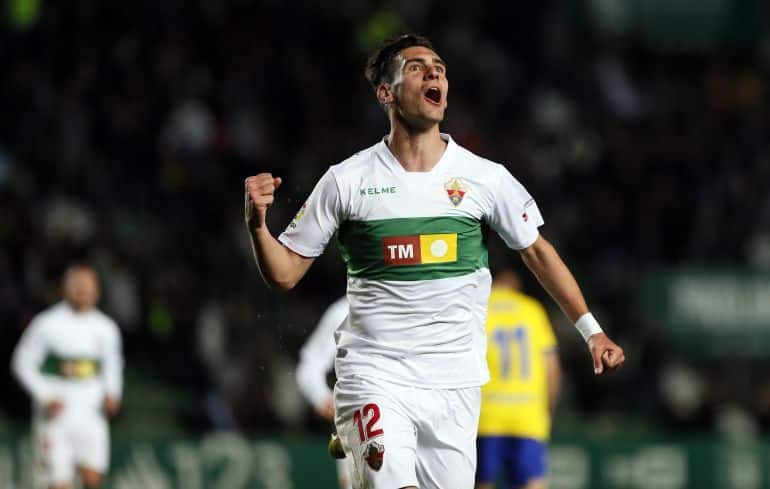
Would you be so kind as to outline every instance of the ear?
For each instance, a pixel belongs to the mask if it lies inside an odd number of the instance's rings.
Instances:
[[[383,83],[378,86],[376,91],[376,95],[379,103],[384,106],[389,104],[394,101],[394,96],[391,85],[386,83]]]

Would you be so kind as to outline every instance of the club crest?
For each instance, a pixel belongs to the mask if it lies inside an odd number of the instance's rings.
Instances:
[[[451,202],[455,207],[459,205],[462,201],[468,189],[464,182],[460,178],[454,177],[447,181],[444,186],[446,191]]]
[[[384,446],[376,441],[370,441],[366,447],[364,453],[364,459],[370,467],[375,471],[379,471],[383,464],[384,453],[385,449]]]

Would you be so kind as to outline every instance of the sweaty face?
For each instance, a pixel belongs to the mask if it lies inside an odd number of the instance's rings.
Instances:
[[[75,309],[80,311],[90,309],[94,307],[98,301],[100,292],[98,280],[94,271],[89,268],[76,268],[68,271],[64,279],[63,288],[64,299]]]
[[[430,49],[422,46],[413,46],[400,52],[395,60],[397,67],[392,88],[395,99],[393,106],[397,113],[410,124],[426,128],[441,122],[447,107],[448,83],[446,76],[446,66],[437,53]]]

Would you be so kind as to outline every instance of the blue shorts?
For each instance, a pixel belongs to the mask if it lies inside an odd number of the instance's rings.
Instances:
[[[496,482],[504,469],[509,487],[519,487],[525,485],[529,480],[534,478],[545,477],[547,469],[547,461],[546,444],[534,439],[503,436],[498,437],[480,436],[477,441],[478,459],[476,478],[478,482]]]

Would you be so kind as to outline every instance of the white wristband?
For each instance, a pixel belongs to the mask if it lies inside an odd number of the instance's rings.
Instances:
[[[575,326],[578,330],[586,343],[592,335],[603,332],[603,331],[599,324],[590,312],[583,314],[576,322]]]

